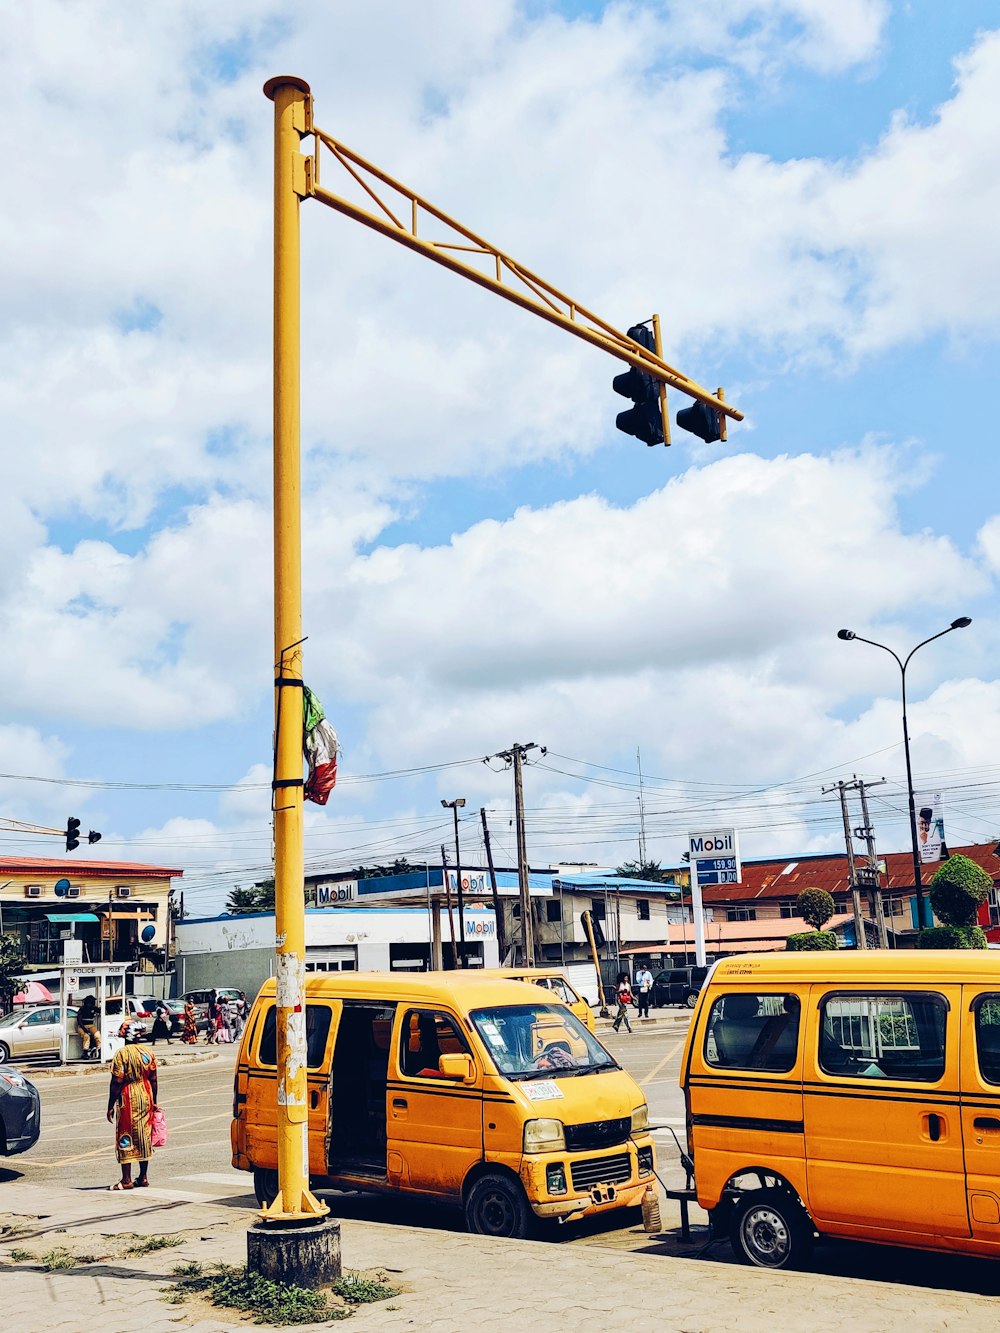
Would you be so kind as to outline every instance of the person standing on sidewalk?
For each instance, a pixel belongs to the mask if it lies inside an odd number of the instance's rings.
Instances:
[[[647,964],[642,963],[636,974],[637,1000],[639,1018],[648,1018],[653,984],[653,978]]]
[[[116,1191],[148,1186],[148,1162],[152,1153],[151,1136],[152,1113],[156,1106],[158,1085],[156,1060],[151,1050],[141,1042],[146,1032],[140,1023],[131,1023],[126,1030],[124,1046],[119,1049],[112,1060],[107,1119],[116,1123],[116,1155],[121,1168],[121,1179],[109,1188]],[[131,1176],[133,1162],[138,1162],[139,1171],[134,1185]]]
[[[618,977],[616,992],[618,1007],[617,1013],[612,1025],[614,1031],[618,1033],[620,1026],[623,1022],[628,1032],[632,1031],[630,1024],[628,1010],[629,1006],[632,1002],[632,994],[631,987],[627,973],[621,972]]]

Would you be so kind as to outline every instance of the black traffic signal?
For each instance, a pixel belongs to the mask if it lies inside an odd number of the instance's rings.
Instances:
[[[80,828],[81,822],[79,818],[70,817],[67,821],[65,836],[65,847],[67,852],[74,850],[79,846],[80,840]]]
[[[679,427],[696,435],[706,442],[714,442],[722,439],[719,413],[700,400],[676,413],[676,422]]]
[[[93,830],[89,830],[87,837],[88,844],[94,844],[101,840],[101,833]]]
[[[617,429],[641,439],[648,447],[664,443],[664,438],[660,402],[660,383],[655,377],[640,370],[633,366],[613,379],[613,388],[615,392],[633,401],[634,407],[617,415],[616,423]],[[637,325],[628,329],[628,337],[648,350],[655,353],[655,342],[653,332],[644,325]]]

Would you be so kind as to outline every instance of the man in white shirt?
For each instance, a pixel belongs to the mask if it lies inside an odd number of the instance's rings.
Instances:
[[[636,976],[636,981],[638,1012],[639,1018],[648,1017],[653,984],[653,979],[647,965],[644,963],[639,966]]]

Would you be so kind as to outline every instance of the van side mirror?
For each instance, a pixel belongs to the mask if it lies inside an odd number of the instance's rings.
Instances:
[[[442,1077],[462,1082],[473,1082],[475,1078],[475,1067],[471,1056],[464,1053],[443,1054],[439,1057],[438,1068]]]

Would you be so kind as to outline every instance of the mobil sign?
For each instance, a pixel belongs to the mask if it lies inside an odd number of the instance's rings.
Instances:
[[[741,881],[741,871],[737,832],[733,828],[700,833],[689,833],[689,856],[691,867],[701,885],[735,884]]]

